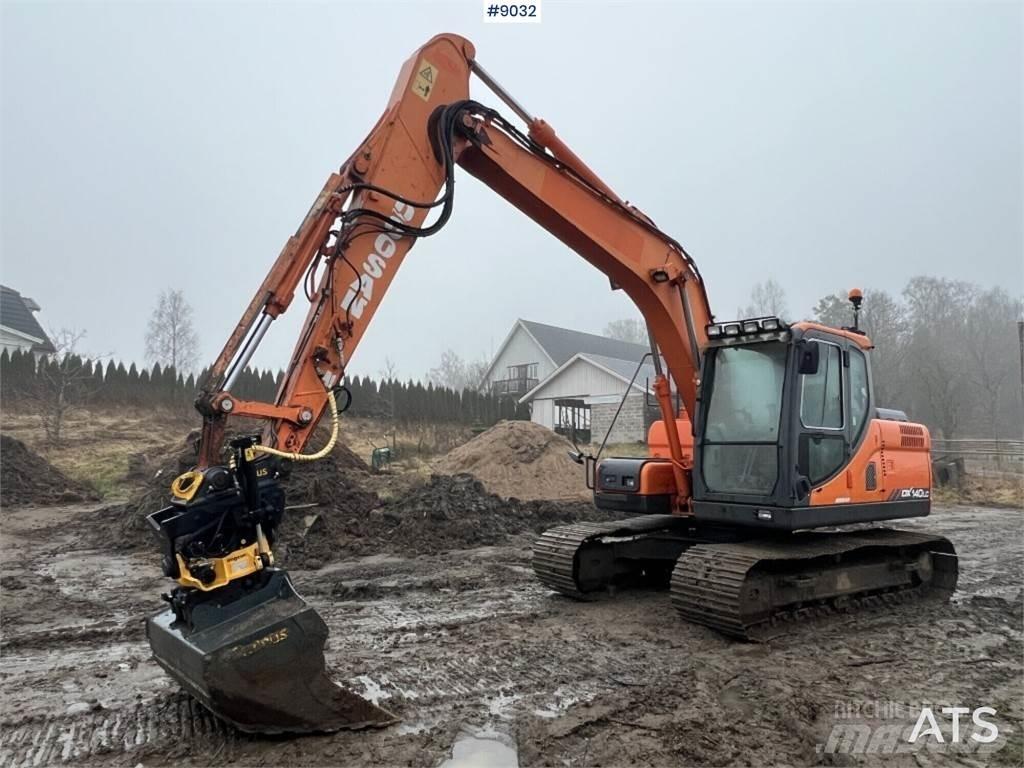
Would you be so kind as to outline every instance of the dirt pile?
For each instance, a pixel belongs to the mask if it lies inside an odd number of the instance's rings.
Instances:
[[[339,443],[327,458],[315,462],[292,464],[290,474],[281,482],[286,491],[286,502],[289,507],[305,507],[326,505],[365,512],[377,503],[377,496],[363,487],[369,474],[367,465],[347,448]],[[117,518],[122,548],[149,547],[154,545],[153,536],[145,518],[169,503],[171,482],[178,475],[194,466],[197,456],[190,440],[188,446],[170,446],[160,462],[148,461],[147,466],[135,468],[134,473],[141,478],[138,491],[130,497],[127,503],[105,508],[103,515]]]
[[[431,476],[428,481],[386,501],[381,501],[365,513],[351,507],[334,506],[323,509],[314,509],[287,517],[279,533],[279,546],[284,564],[299,567],[314,568],[343,556],[365,555],[383,552],[402,555],[433,554],[444,551],[503,544],[512,536],[524,533],[539,533],[548,528],[571,521],[609,519],[608,514],[597,509],[589,502],[504,499],[487,491],[479,480],[468,474]]]
[[[282,483],[286,493],[286,514],[273,543],[280,563],[286,567],[314,569],[339,558],[380,553],[415,555],[504,543],[512,535],[540,532],[555,525],[580,519],[607,519],[588,500],[508,500],[489,492],[478,479],[468,474],[434,475],[425,481],[374,474],[360,458],[341,444],[327,457],[317,462],[292,464]],[[170,481],[193,464],[195,455],[191,447],[165,453],[163,462],[149,469],[148,478],[128,503],[103,509],[97,514],[117,521],[121,549],[153,548],[157,545],[145,518],[168,503]],[[546,448],[524,445],[543,462]]]
[[[21,441],[6,435],[0,435],[0,505],[43,505],[97,500],[100,496],[93,488],[70,478],[42,457],[29,449]]]
[[[528,500],[551,499],[585,499],[590,497],[582,467],[574,463],[567,455],[574,447],[564,438],[543,426],[527,421],[503,421],[450,452],[434,464],[435,471],[447,474],[469,473],[481,481],[489,491],[502,497]]]

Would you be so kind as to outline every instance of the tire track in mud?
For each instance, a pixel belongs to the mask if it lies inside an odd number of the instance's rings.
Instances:
[[[480,622],[530,617],[543,610],[540,600],[549,593],[540,585],[523,584],[513,587],[491,588],[473,590],[471,599],[466,599],[466,593],[441,595],[410,590],[403,593],[400,599],[389,601],[349,601],[314,605],[328,625],[332,637],[340,638],[346,645],[359,644],[374,650],[392,646],[397,638],[427,636],[432,633]]]
[[[593,663],[581,661],[572,662],[551,653],[524,668],[524,650],[492,648],[486,657],[478,655],[456,659],[447,658],[400,666],[382,674],[361,675],[345,681],[351,689],[387,706],[398,706],[407,727],[420,722],[434,722],[452,709],[451,705],[475,699],[494,717],[511,716],[513,710],[528,707],[542,716],[553,716],[573,703],[590,699],[616,686],[612,679],[595,678]],[[107,709],[17,723],[0,723],[0,768],[28,768],[109,758],[141,750],[179,756],[217,756],[218,760],[231,761],[239,744],[253,739],[222,723],[191,697],[178,691],[158,699],[118,709]],[[608,666],[608,674],[638,675],[644,671],[639,664],[622,657]],[[540,649],[527,649],[526,657]],[[573,681],[571,686],[552,684]]]
[[[71,763],[133,751],[144,747],[171,748],[194,754],[218,754],[226,758],[230,757],[240,735],[213,716],[196,701],[183,693],[176,693],[160,701],[140,704],[125,709],[103,710],[75,716],[71,715],[15,725],[4,725],[0,732],[0,768],[32,768],[63,763]]]
[[[575,702],[589,700],[620,685],[614,678],[638,677],[650,671],[626,649],[606,655],[596,670],[593,660],[555,649],[543,641],[524,639],[509,646],[499,630],[491,631],[486,625],[547,612],[538,602],[547,592],[531,584],[522,589],[483,590],[483,601],[459,596],[457,606],[446,596],[411,594],[399,603],[340,603],[322,609],[336,643],[329,656],[340,662],[356,652],[359,667],[380,668],[349,676],[344,682],[353,691],[400,713],[403,721],[396,733],[442,721],[456,708],[472,703],[475,709],[503,719],[523,710],[551,718]],[[222,723],[186,693],[176,692],[123,706],[113,703],[110,708],[21,721],[8,711],[0,723],[0,768],[26,768],[123,758],[130,753],[190,756],[231,761],[238,746],[253,739]],[[452,655],[450,648],[436,646],[437,634],[479,625],[482,636],[470,652]],[[25,669],[39,666],[39,660],[8,658],[4,662]],[[138,644],[123,644],[115,660],[140,649]],[[60,648],[43,649],[40,656],[56,658]],[[375,656],[382,647],[390,649],[385,658]],[[90,656],[105,653],[97,647]],[[464,638],[457,645],[466,648]]]
[[[508,672],[520,665],[508,660],[495,664],[494,660],[437,658],[437,648],[430,647],[428,659],[395,668],[392,661],[378,661],[377,653],[399,646],[416,645],[459,627],[529,615],[538,611],[537,598],[545,593],[532,585],[528,589],[482,588],[469,596],[452,592],[426,594],[418,589],[406,591],[396,600],[345,601],[319,606],[333,638],[327,654],[340,660],[354,654],[365,657],[358,663],[386,671],[353,676],[344,681],[352,690],[401,709],[406,724],[438,720],[438,710],[449,711],[447,704],[476,696],[482,701],[513,684]],[[90,710],[19,719],[17,701],[0,715],[0,768],[18,768],[123,759],[130,753],[154,753],[231,760],[237,746],[253,738],[222,723],[191,697],[179,691],[128,703],[123,690],[120,697]],[[1,668],[8,685],[27,673],[70,667],[104,667],[125,662],[152,664],[144,640],[116,642],[117,636],[128,629],[123,622],[105,622],[56,628],[21,636],[5,650]],[[544,672],[534,670],[527,681],[517,680],[515,686],[539,687],[544,677],[565,666],[553,661]],[[75,647],[73,665],[67,655],[69,645]]]
[[[660,717],[677,705],[679,694],[650,682],[667,680],[702,701],[716,703],[713,685],[746,669],[758,707],[799,705],[800,675],[786,676],[782,695],[760,680],[762,669],[790,661],[798,667],[805,643],[840,647],[859,637],[855,658],[896,653],[894,648],[933,647],[973,660],[977,697],[995,690],[1019,691],[1020,596],[1009,603],[962,600],[949,615],[912,614],[912,627],[883,617],[865,617],[758,650],[725,644],[701,629],[665,623],[675,618],[664,596],[637,596],[584,606],[550,597],[525,568],[492,567],[494,558],[461,564],[457,580],[449,575],[450,564],[442,560],[402,561],[400,578],[393,563],[379,566],[379,573],[365,573],[361,564],[310,575],[310,602],[323,616],[330,630],[327,652],[332,678],[397,712],[404,722],[377,735],[340,736],[327,742],[332,762],[356,762],[367,753],[405,763],[419,746],[405,736],[478,719],[531,723],[528,739],[557,755],[577,743],[555,719],[577,702],[642,701],[652,695],[651,712]],[[141,637],[117,635],[118,618],[107,614],[106,622],[36,629],[3,648],[0,672],[8,702],[0,712],[0,768],[35,768],[39,766],[190,762],[216,764],[263,758],[277,747],[224,725],[194,700],[166,683]],[[990,552],[965,541],[963,567],[986,588],[1012,585],[1019,570],[1019,544]],[[114,693],[92,709],[83,701],[64,712],[60,684],[75,681],[83,687],[65,695],[83,699],[95,694],[88,684],[93,669],[109,672]],[[872,683],[890,697],[922,698],[884,667],[870,665]],[[813,689],[813,702],[860,695],[866,682],[840,665],[844,689]],[[932,678],[925,690],[954,690],[965,681],[952,656],[941,677]],[[366,583],[366,591],[331,592],[341,578],[350,585]],[[982,591],[970,576],[961,583],[964,599]],[[521,563],[519,550],[497,552],[497,561]],[[611,737],[604,758],[621,754],[622,743]],[[912,672],[924,679],[934,668],[918,661]],[[356,742],[374,744],[370,753],[345,751]],[[697,678],[695,686],[681,684],[683,670]],[[118,678],[117,667],[133,665]],[[55,708],[40,706],[51,698]]]

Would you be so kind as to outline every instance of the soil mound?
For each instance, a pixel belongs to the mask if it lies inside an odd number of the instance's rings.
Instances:
[[[336,506],[366,511],[377,503],[376,495],[362,488],[369,473],[367,465],[344,445],[338,444],[328,457],[316,462],[291,464],[291,473],[281,482],[286,491],[287,507]],[[173,445],[163,452],[161,461],[143,460],[146,466],[133,469],[133,475],[140,478],[139,488],[129,499],[127,503],[106,508],[103,512],[105,517],[112,515],[117,519],[121,546],[127,548],[155,546],[155,540],[145,517],[169,504],[170,485],[174,478],[195,465],[196,455],[194,447],[189,440],[189,446]]]
[[[286,512],[273,544],[278,563],[287,568],[316,569],[331,561],[361,555],[384,553],[414,555],[505,543],[511,535],[540,532],[556,525],[582,519],[609,519],[588,500],[535,500],[505,499],[488,491],[480,480],[468,474],[434,475],[424,481],[407,482],[390,476],[373,474],[360,458],[340,443],[329,456],[316,462],[291,464],[289,476],[282,481],[286,494]],[[144,517],[168,504],[170,481],[195,463],[194,450],[179,446],[177,451],[167,451],[161,464],[149,468],[147,480],[126,504],[106,508],[96,514],[117,521],[121,548],[156,549],[156,541]],[[545,460],[535,444],[523,446],[525,451],[535,456],[534,462]],[[579,468],[566,458],[571,468]],[[384,499],[374,489],[381,489]]]
[[[574,449],[569,441],[543,426],[527,421],[503,421],[450,452],[435,463],[435,471],[448,474],[469,473],[481,481],[487,490],[502,497],[526,500],[587,499],[592,493],[587,489],[583,469],[569,458],[568,453]]]
[[[406,555],[426,554],[506,543],[511,536],[526,533],[537,534],[553,526],[579,520],[601,520],[616,517],[595,508],[591,502],[504,499],[487,491],[477,478],[464,473],[456,475],[433,475],[424,483],[408,489],[405,493],[377,504],[365,512],[350,506],[334,505],[287,516],[279,531],[278,550],[285,567],[316,568],[334,559],[385,552]]]
[[[92,487],[71,479],[41,456],[32,451],[20,441],[7,435],[0,435],[0,505],[42,505],[97,500],[100,496]]]

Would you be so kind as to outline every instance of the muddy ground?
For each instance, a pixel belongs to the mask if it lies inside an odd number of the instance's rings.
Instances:
[[[150,658],[142,630],[143,615],[162,606],[157,595],[167,587],[151,554],[106,548],[82,550],[81,524],[97,525],[94,507],[80,507],[6,508],[3,523],[0,767],[41,765],[437,765],[453,754],[466,765],[583,766],[652,765],[977,765],[1021,763],[1022,681],[1022,511],[942,506],[928,520],[906,524],[949,535],[961,553],[961,584],[953,603],[844,617],[763,645],[738,643],[677,619],[664,592],[621,593],[587,605],[555,596],[534,582],[529,566],[529,535],[514,536],[500,545],[416,557],[381,554],[331,563],[316,571],[293,571],[298,588],[323,615],[331,630],[328,655],[336,677],[401,715],[402,723],[383,730],[289,739],[246,737],[221,725],[173,685]],[[834,726],[881,714],[900,726],[913,725],[922,704],[994,707],[1002,735],[994,754],[935,751],[893,756],[836,754],[826,746]]]

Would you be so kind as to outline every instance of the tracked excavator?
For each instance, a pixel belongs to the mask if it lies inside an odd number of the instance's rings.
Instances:
[[[195,404],[203,420],[196,467],[173,480],[170,505],[148,516],[162,548],[164,574],[175,581],[166,609],[146,622],[153,655],[168,673],[215,714],[246,732],[296,733],[387,725],[394,716],[329,679],[325,666],[326,623],[299,595],[274,557],[274,538],[286,505],[280,479],[293,463],[326,456],[337,439],[344,375],[365,332],[411,246],[441,230],[453,212],[457,165],[469,172],[598,269],[639,308],[648,325],[659,419],[651,426],[647,458],[575,457],[584,464],[598,506],[623,513],[620,522],[567,525],[542,534],[534,546],[533,568],[544,585],[571,598],[588,599],[637,582],[666,586],[681,617],[738,638],[760,641],[786,631],[793,622],[868,605],[947,596],[955,589],[958,562],[951,542],[939,536],[862,524],[928,515],[930,508],[929,433],[897,411],[880,408],[873,397],[868,337],[858,329],[859,292],[851,293],[855,320],[848,329],[762,316],[721,323],[712,315],[701,274],[687,251],[640,210],[622,199],[573,153],[545,121],[534,117],[483,69],[469,40],[448,33],[431,39],[405,62],[382,117],[352,155],[331,175],[256,292],[201,387]],[[308,304],[306,318],[274,403],[245,400],[232,389],[272,323],[290,308],[300,287]],[[468,97],[474,74],[522,121],[522,126]],[[226,439],[229,416],[265,420],[262,434]],[[327,446],[306,454],[315,427],[326,414],[333,428]]]

